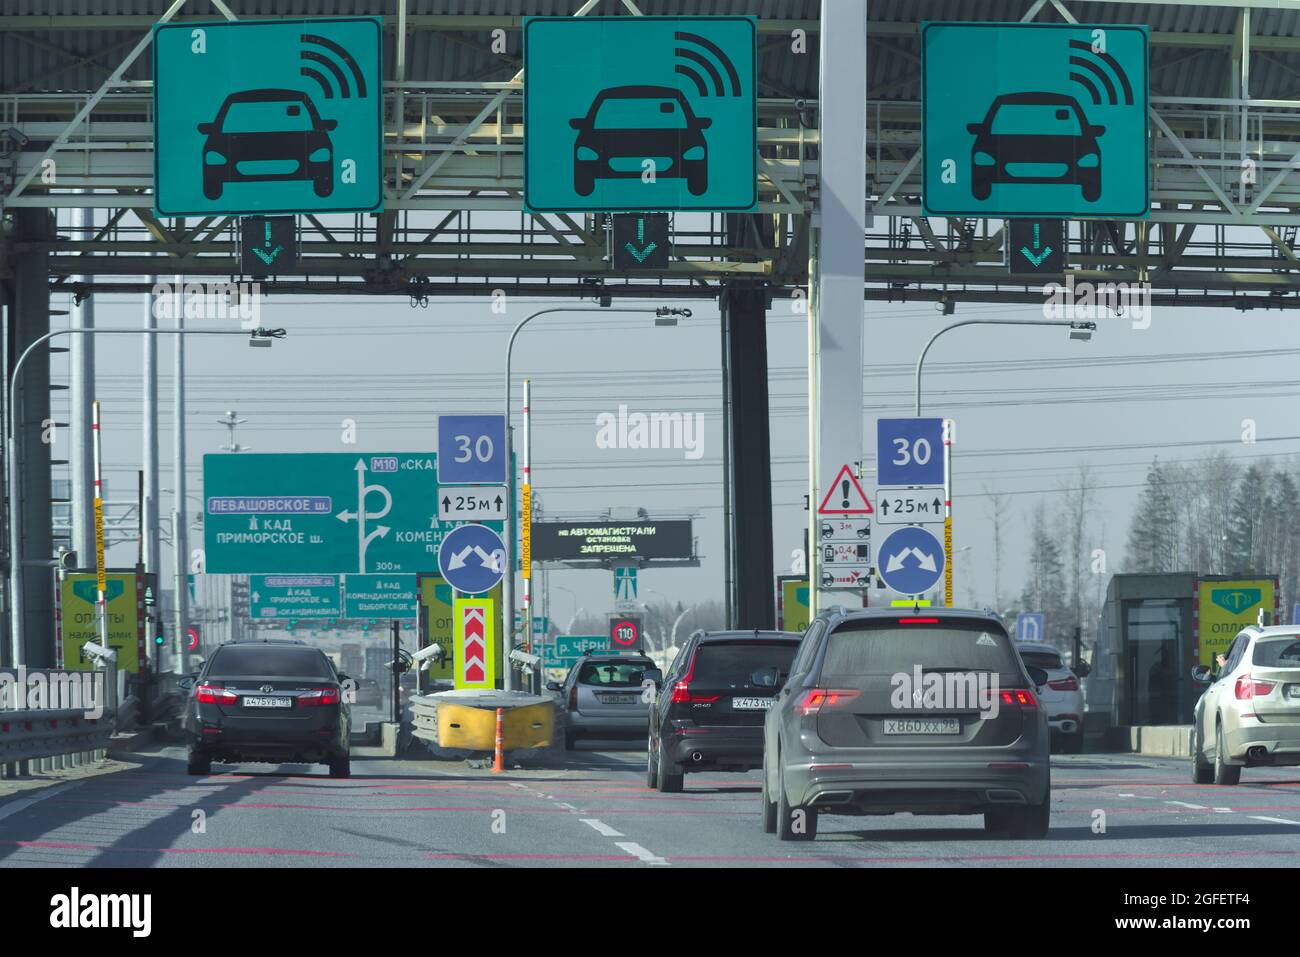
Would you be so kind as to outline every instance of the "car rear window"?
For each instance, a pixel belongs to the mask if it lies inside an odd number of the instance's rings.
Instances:
[[[323,653],[311,648],[290,648],[258,646],[241,647],[227,646],[218,650],[213,657],[208,670],[209,676],[226,677],[277,676],[334,679],[329,664]]]
[[[725,687],[751,683],[752,673],[776,667],[781,674],[788,674],[798,647],[798,642],[751,640],[747,641],[705,642],[700,644],[691,669],[692,681],[706,687]]]
[[[1061,657],[1058,653],[1049,651],[1021,649],[1020,654],[1022,659],[1027,666],[1048,669],[1063,669],[1063,665]]]
[[[1286,638],[1257,641],[1253,650],[1252,663],[1257,666],[1283,668],[1300,668],[1300,638]]]
[[[593,685],[605,687],[641,687],[644,680],[644,673],[655,667],[651,661],[644,659],[634,659],[626,661],[602,661],[583,663],[578,676],[578,682],[585,685]]]
[[[1010,639],[1001,627],[982,621],[953,621],[917,624],[902,623],[895,619],[846,621],[829,637],[821,672],[823,682],[862,676],[890,676],[900,673],[912,674],[915,665],[927,670],[995,672],[1008,684],[1020,680],[1020,671]]]

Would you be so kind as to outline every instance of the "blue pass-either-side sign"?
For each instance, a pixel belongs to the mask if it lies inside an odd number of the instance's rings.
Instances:
[[[153,33],[155,159],[155,209],[160,216],[351,211],[372,211],[382,207],[383,83],[381,19],[356,17],[158,24]]]
[[[944,430],[942,418],[883,418],[878,420],[877,433],[877,459],[878,481],[881,486],[932,486],[945,484],[943,448]]]

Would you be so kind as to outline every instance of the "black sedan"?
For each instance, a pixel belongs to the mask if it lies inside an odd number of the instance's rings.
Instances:
[[[347,677],[338,674],[324,653],[299,641],[265,641],[223,644],[213,654],[198,675],[184,680],[181,687],[191,691],[183,723],[188,743],[188,772],[192,775],[209,775],[212,762],[327,763],[331,777],[349,777],[350,712],[341,688]]]

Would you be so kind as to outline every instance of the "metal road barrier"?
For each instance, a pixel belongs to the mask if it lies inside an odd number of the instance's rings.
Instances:
[[[47,771],[74,767],[104,758],[115,724],[116,676],[113,670],[79,671],[67,669],[0,668],[0,776],[11,778],[26,775],[32,770]]]

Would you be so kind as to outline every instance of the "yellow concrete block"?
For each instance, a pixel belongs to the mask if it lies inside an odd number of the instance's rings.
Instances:
[[[495,751],[495,710],[454,704],[441,700],[437,706],[438,726],[438,744],[441,748]],[[503,738],[505,751],[548,747],[551,743],[554,726],[554,706],[548,702],[523,707],[506,709],[503,715]]]

